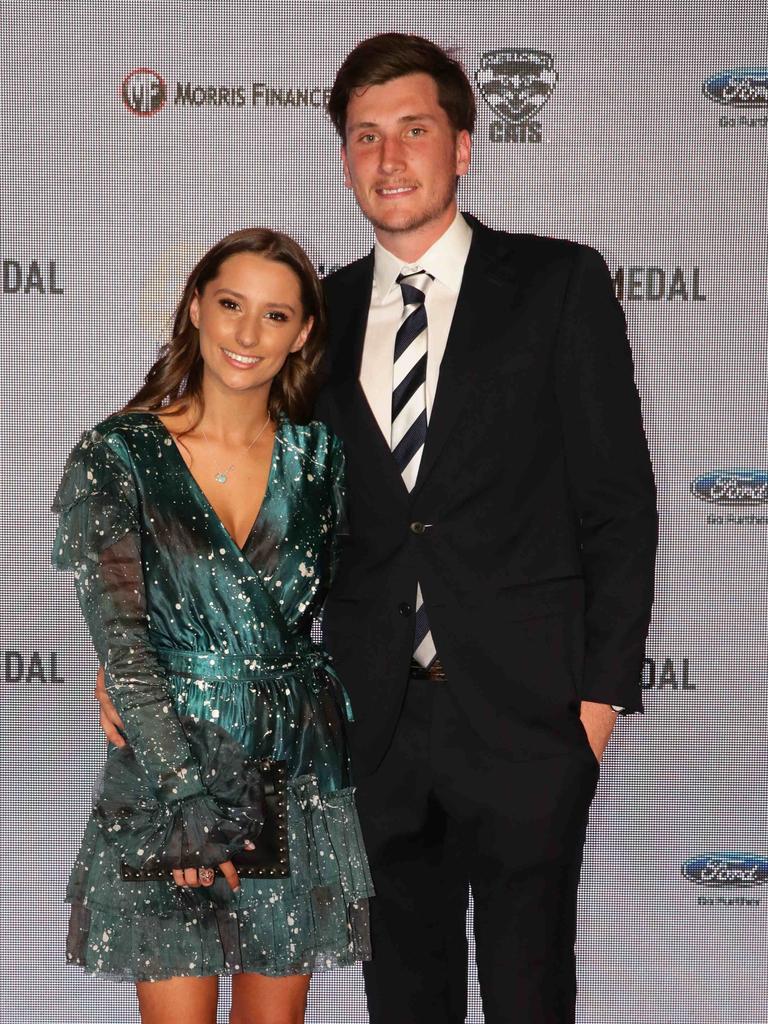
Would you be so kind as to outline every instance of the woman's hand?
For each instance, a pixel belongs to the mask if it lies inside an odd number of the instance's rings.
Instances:
[[[104,669],[100,664],[94,694],[100,705],[100,725],[108,741],[118,747],[126,746],[126,742],[120,731],[125,727],[106,690]],[[215,877],[215,871],[203,868],[173,869],[173,879],[176,884],[183,887],[207,887],[213,884]],[[219,870],[224,876],[233,892],[240,888],[239,876],[231,860],[218,864]],[[249,851],[255,848],[254,843],[247,839],[244,844],[245,849]]]
[[[120,731],[125,727],[106,690],[104,668],[100,665],[98,671],[94,696],[99,701],[100,709],[99,724],[108,741],[117,747],[126,746],[126,741]]]
[[[207,887],[213,884],[215,877],[215,872],[209,868],[189,868],[185,869],[173,869],[173,880],[180,887],[197,887],[202,886]],[[226,861],[217,866],[224,876],[232,891],[238,891],[240,884],[238,874],[232,862]]]
[[[187,887],[207,887],[213,884],[216,872],[209,868],[193,868],[181,869],[173,869],[173,879],[178,886]],[[219,870],[224,876],[232,891],[236,892],[240,888],[239,876],[231,860],[218,864]],[[254,850],[254,845],[250,840],[246,840],[244,845],[246,850]]]

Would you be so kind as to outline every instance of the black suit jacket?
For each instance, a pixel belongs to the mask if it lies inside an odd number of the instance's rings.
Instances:
[[[331,275],[325,282],[330,321],[329,380],[319,397],[318,414],[345,443],[348,469],[348,534],[343,541],[339,572],[324,609],[324,636],[351,697],[357,723],[351,734],[357,773],[374,771],[392,738],[407,684],[414,632],[413,604],[419,580],[437,650],[470,726],[489,745],[520,761],[583,751],[587,742],[578,715],[582,698],[641,710],[639,680],[652,601],[657,522],[654,485],[623,316],[606,265],[596,251],[567,241],[493,231],[468,216],[474,234],[443,362],[416,486],[409,494],[357,380],[374,274],[372,254]]]

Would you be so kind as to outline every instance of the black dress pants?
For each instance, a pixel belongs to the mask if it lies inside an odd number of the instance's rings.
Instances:
[[[357,803],[377,894],[371,902],[373,959],[363,969],[371,1024],[464,1024],[467,1006],[467,958],[466,918],[469,885],[473,895],[477,966],[486,1024],[572,1024],[575,1017],[576,984],[574,951],[577,889],[588,810],[597,780],[599,766],[587,747],[569,756],[522,762],[488,750],[469,728],[446,683],[411,678],[392,745],[376,773],[358,780]]]

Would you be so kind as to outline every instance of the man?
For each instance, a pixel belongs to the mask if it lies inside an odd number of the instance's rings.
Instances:
[[[377,891],[372,907],[373,961],[364,968],[371,1024],[462,1024],[466,1015],[467,963],[465,917],[471,883],[478,970],[486,1024],[563,1024],[574,1020],[576,894],[588,809],[617,709],[641,711],[639,679],[651,604],[656,533],[655,492],[625,329],[606,266],[595,251],[569,242],[492,231],[457,210],[456,181],[469,170],[475,102],[461,66],[431,43],[413,35],[387,34],[362,42],[342,64],[328,106],[341,138],[345,178],[377,237],[373,253],[326,279],[331,328],[328,381],[317,412],[345,442],[348,465],[348,526],[337,577],[324,611],[325,636],[356,711],[351,735],[360,813]],[[104,694],[101,721],[116,743],[119,738]]]
[[[330,377],[317,410],[344,442],[348,463],[348,536],[324,615],[324,633],[356,712],[352,740],[361,818],[377,892],[372,908],[373,961],[364,969],[371,1024],[460,1024],[466,1016],[467,953],[465,915],[471,883],[479,977],[486,1023],[563,1024],[574,1019],[576,891],[589,804],[617,710],[641,711],[639,680],[651,604],[657,527],[654,486],[623,317],[605,264],[595,251],[568,242],[492,231],[456,210],[456,181],[469,170],[475,103],[462,67],[434,44],[414,36],[387,34],[362,42],[342,64],[328,106],[340,136],[345,180],[375,232],[374,252],[326,279],[330,324]]]

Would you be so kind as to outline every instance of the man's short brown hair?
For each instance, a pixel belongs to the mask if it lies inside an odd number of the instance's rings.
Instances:
[[[348,103],[353,92],[374,85],[379,85],[409,74],[424,73],[433,78],[437,86],[438,100],[456,131],[473,132],[476,112],[475,97],[463,67],[450,53],[423,37],[400,33],[386,33],[377,35],[363,41],[350,53],[340,68],[333,85],[328,103],[328,112],[341,138],[345,140],[346,118]]]

